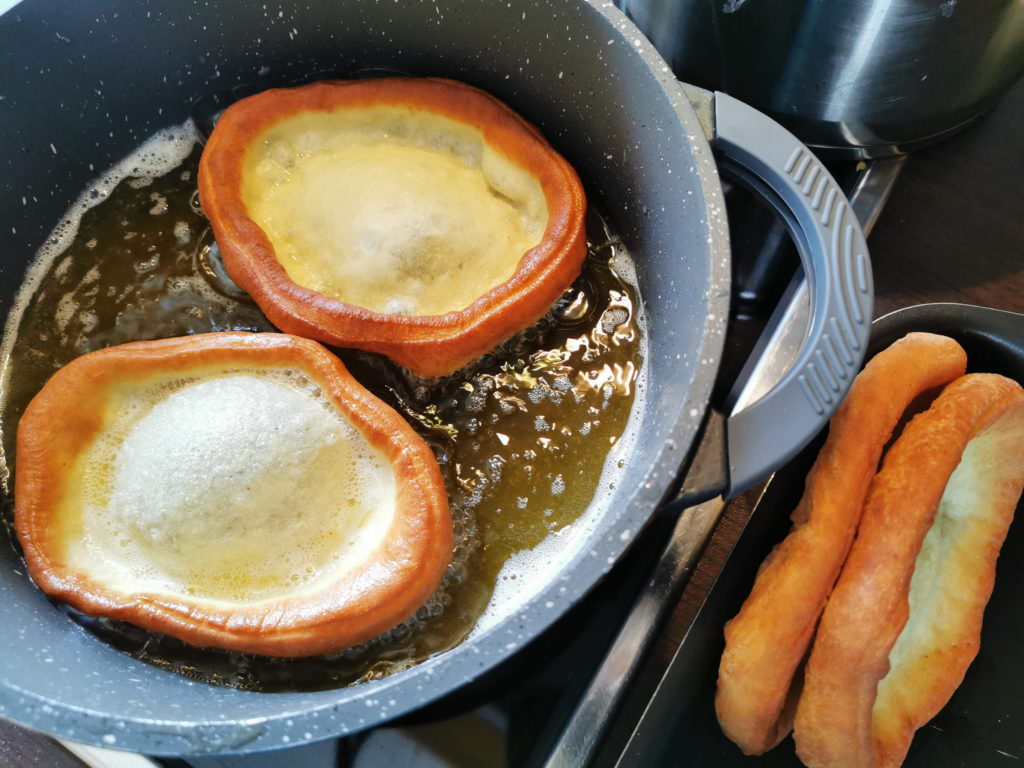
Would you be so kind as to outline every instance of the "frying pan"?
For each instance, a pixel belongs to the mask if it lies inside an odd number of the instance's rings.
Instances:
[[[624,438],[610,458],[626,462],[617,483],[593,499],[574,555],[526,602],[476,637],[407,671],[353,687],[309,693],[261,694],[194,683],[127,657],[88,635],[57,611],[27,579],[14,544],[0,547],[0,716],[74,740],[155,754],[188,755],[262,750],[350,733],[396,717],[472,681],[533,639],[586,593],[615,562],[662,502],[673,497],[680,466],[690,453],[708,405],[728,318],[730,264],[724,205],[711,144],[752,185],[760,188],[790,223],[812,285],[812,323],[794,368],[759,403],[719,421],[721,441],[705,441],[706,487],[692,487],[688,499],[737,491],[791,457],[822,425],[845,391],[864,352],[871,312],[871,271],[861,231],[834,180],[803,146],[769,119],[722,94],[693,93],[698,110],[644,37],[611,4],[579,0],[420,0],[312,0],[300,7],[276,2],[133,0],[27,0],[0,17],[0,216],[0,307],[5,313],[33,255],[82,188],[159,128],[184,121],[195,99],[245,83],[266,86],[296,82],[318,71],[352,72],[371,66],[460,79],[487,90],[530,119],[571,162],[636,259],[647,332],[644,397],[637,400]]]

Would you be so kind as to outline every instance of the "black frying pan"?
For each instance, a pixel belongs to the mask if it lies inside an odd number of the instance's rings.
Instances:
[[[871,312],[871,270],[861,232],[842,194],[827,172],[792,136],[758,113],[720,94],[696,94],[700,114],[642,35],[610,4],[584,0],[462,1],[313,0],[303,5],[235,2],[26,0],[0,18],[0,308],[5,314],[31,260],[55,223],[89,181],[161,127],[184,121],[196,99],[240,84],[290,84],[321,70],[350,72],[372,66],[460,79],[489,91],[537,124],[580,174],[635,258],[648,332],[644,388],[614,459],[626,461],[616,488],[594,499],[575,554],[538,592],[486,632],[411,669],[364,685],[311,693],[262,694],[196,684],[127,657],[81,631],[28,581],[14,547],[2,547],[0,574],[0,716],[78,741],[159,754],[195,754],[266,749],[353,732],[412,710],[473,680],[537,636],[597,582],[672,490],[705,414],[727,323],[730,267],[725,211],[710,142],[769,197],[792,225],[813,289],[813,318],[808,340],[794,368],[763,400],[725,421],[728,462],[689,498],[736,491],[787,459],[817,431],[845,391],[862,358]]]

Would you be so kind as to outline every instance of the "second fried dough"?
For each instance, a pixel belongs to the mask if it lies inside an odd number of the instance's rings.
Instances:
[[[955,340],[932,334],[912,332],[875,356],[858,376],[830,424],[829,435],[807,479],[804,495],[792,516],[794,527],[785,540],[771,553],[759,571],[754,587],[739,613],[725,628],[726,645],[719,669],[716,709],[723,732],[747,754],[760,754],[777,744],[791,730],[792,706],[787,707],[795,672],[805,655],[816,624],[852,542],[872,477],[875,473],[883,449],[908,405],[919,395],[963,375],[967,356]]]
[[[822,618],[806,670],[804,689],[796,712],[795,735],[798,754],[806,765],[816,767],[897,766],[902,762],[915,730],[937,713],[959,685],[979,646],[982,613],[992,589],[996,558],[1013,514],[1024,477],[1024,391],[1012,380],[992,374],[970,374],[949,385],[927,411],[914,418],[890,450],[870,490],[858,536]]]

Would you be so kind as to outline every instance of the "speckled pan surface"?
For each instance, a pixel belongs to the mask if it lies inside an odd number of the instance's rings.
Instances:
[[[528,607],[454,650],[381,681],[329,692],[262,695],[190,682],[128,658],[80,630],[28,583],[13,545],[0,540],[0,648],[0,715],[74,740],[158,754],[193,754],[270,749],[356,731],[409,711],[473,679],[539,634],[609,569],[667,491],[691,442],[709,395],[723,339],[729,288],[728,244],[717,174],[697,121],[671,73],[633,26],[609,3],[564,0],[396,2],[312,0],[309,4],[208,2],[27,0],[0,18],[0,210],[0,309],[5,315],[26,267],[56,221],[93,177],[120,159],[158,128],[184,121],[195,98],[245,83],[272,86],[312,78],[319,70],[350,74],[371,66],[460,79],[487,90],[535,123],[578,170],[589,193],[636,256],[649,340],[645,397],[632,415],[629,431],[643,440],[624,439],[617,455],[630,463],[621,481],[595,499],[596,524],[577,533],[588,538],[578,554]]]

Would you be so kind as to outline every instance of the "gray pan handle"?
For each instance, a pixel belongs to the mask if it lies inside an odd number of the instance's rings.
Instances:
[[[811,320],[808,335],[795,364],[769,392],[748,407],[727,417],[726,430],[729,476],[726,497],[737,494],[785,464],[823,428],[851,384],[864,356],[870,331],[873,305],[873,286],[870,261],[864,235],[849,202],[829,172],[804,144],[772,119],[724,93],[713,94],[713,122],[712,145],[733,170],[771,202],[786,221],[798,248],[810,288]]]

